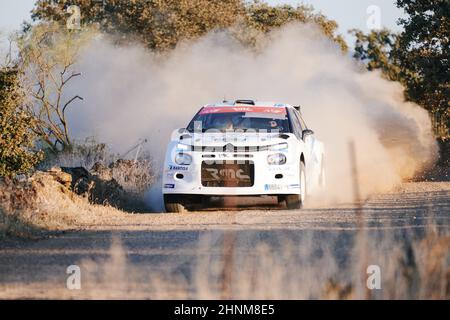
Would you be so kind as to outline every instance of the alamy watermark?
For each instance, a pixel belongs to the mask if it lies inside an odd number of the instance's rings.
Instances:
[[[366,12],[368,16],[366,21],[366,25],[369,30],[380,30],[381,28],[381,9],[379,6],[375,5],[371,5],[367,7]]]
[[[66,25],[67,29],[72,30],[80,30],[81,28],[81,10],[79,6],[75,5],[72,5],[67,8],[66,12],[70,15],[66,22]]]
[[[67,267],[66,272],[69,276],[67,277],[66,284],[66,288],[70,290],[81,290],[81,268],[77,265],[71,265]]]
[[[381,270],[380,266],[376,265],[369,265],[366,270],[368,277],[366,283],[367,288],[370,290],[377,290],[381,289]]]

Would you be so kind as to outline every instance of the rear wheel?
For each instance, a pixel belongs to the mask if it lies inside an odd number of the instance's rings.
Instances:
[[[171,213],[182,213],[187,212],[187,211],[181,200],[182,200],[180,196],[174,195],[164,195],[164,203],[166,212]]]
[[[301,207],[300,195],[289,195],[285,197],[286,205],[287,209],[291,210],[292,209],[300,209]]]
[[[306,181],[305,166],[303,162],[301,162],[300,165],[299,183],[300,185],[300,194],[291,195],[287,195],[285,198],[286,205],[288,209],[300,209],[303,205],[305,201],[306,197]]]

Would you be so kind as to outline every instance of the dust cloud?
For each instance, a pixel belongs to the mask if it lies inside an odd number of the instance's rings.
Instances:
[[[294,24],[273,32],[264,39],[260,50],[256,52],[243,47],[226,32],[214,32],[194,42],[183,43],[166,56],[159,56],[138,45],[122,47],[115,46],[104,36],[99,36],[85,49],[77,66],[83,74],[68,94],[76,93],[84,97],[84,101],[73,107],[70,116],[72,131],[80,138],[92,136],[111,145],[117,151],[126,150],[140,139],[147,138],[149,151],[161,168],[166,145],[174,128],[185,127],[196,111],[204,104],[226,99],[245,98],[299,104],[308,126],[315,131],[317,138],[324,142],[326,153],[327,190],[320,198],[319,203],[349,201],[353,195],[348,143],[353,142],[355,146],[360,190],[363,196],[389,189],[410,176],[433,159],[436,149],[427,112],[414,104],[404,102],[402,88],[399,84],[387,81],[378,72],[367,72],[348,55],[343,54],[338,46],[321,34],[314,26]],[[150,197],[154,203],[157,198],[152,192]]]

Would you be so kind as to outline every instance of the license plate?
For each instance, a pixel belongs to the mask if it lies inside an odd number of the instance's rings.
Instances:
[[[219,163],[208,164],[204,162],[202,165],[201,175],[202,181],[203,186],[230,187],[247,187],[253,185],[254,175],[254,164],[251,162],[239,163],[235,163],[229,164],[230,163],[217,164]]]

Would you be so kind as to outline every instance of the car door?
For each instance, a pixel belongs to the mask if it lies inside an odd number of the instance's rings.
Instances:
[[[305,144],[303,140],[303,136],[302,129],[300,122],[296,114],[295,113],[295,109],[293,109],[289,108],[288,111],[291,124],[293,133],[294,133],[298,140],[299,145],[301,152],[303,152],[305,159],[305,163],[306,161],[306,157],[307,157],[305,149]]]
[[[299,141],[302,141],[302,130],[299,122],[298,119],[295,114],[293,109],[288,109],[289,117],[292,129],[293,132]]]
[[[304,134],[304,133],[308,128],[300,113],[295,109],[294,113],[301,128],[302,132],[302,141],[304,142],[306,167],[307,169],[307,176],[310,175],[310,177],[318,169],[319,165],[319,160],[316,155],[315,149],[316,139],[313,133],[309,132],[310,133]]]

